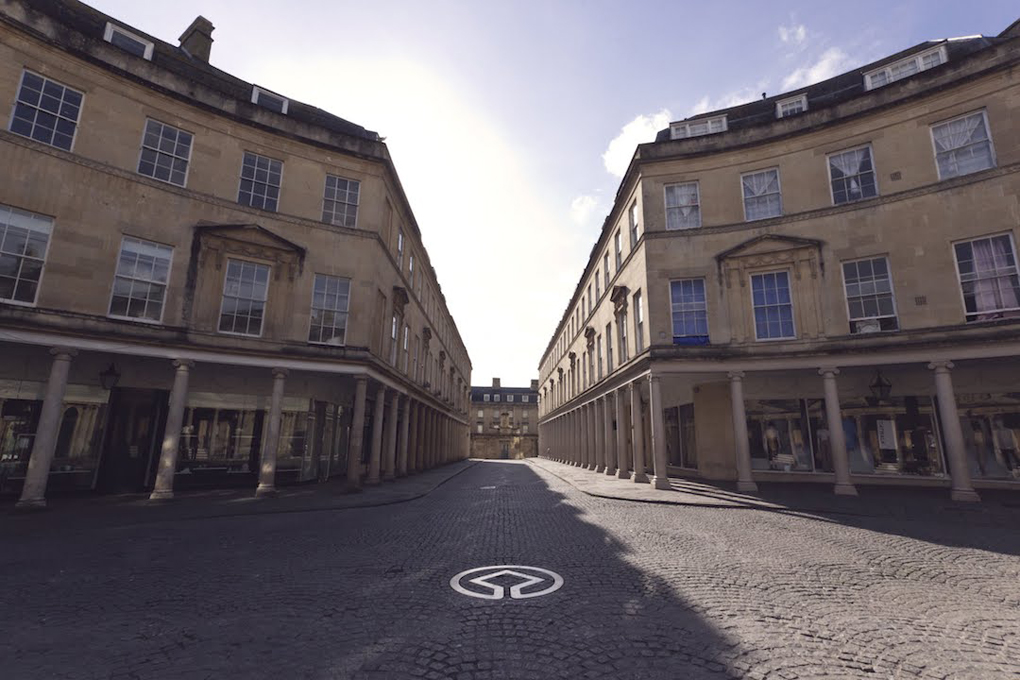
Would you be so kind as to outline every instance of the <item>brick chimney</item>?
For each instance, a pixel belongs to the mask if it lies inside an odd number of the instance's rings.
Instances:
[[[500,378],[496,377],[495,376],[492,380],[492,387],[495,388],[500,388],[501,386],[500,382],[501,384]]]
[[[212,41],[212,34],[214,27],[210,21],[202,16],[198,16],[179,38],[181,47],[191,56],[204,62],[208,63],[210,58]]]
[[[539,381],[536,379],[534,379],[530,381],[530,389],[537,392],[539,388]]]

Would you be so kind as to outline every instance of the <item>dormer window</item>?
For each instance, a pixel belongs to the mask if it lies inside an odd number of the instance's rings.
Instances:
[[[288,111],[289,103],[288,99],[263,89],[257,86],[253,86],[251,102],[275,112],[286,115]]]
[[[948,58],[945,45],[940,46],[920,52],[899,61],[893,62],[871,72],[865,73],[865,90],[874,89],[934,67],[947,62]]]
[[[151,60],[154,47],[154,43],[107,21],[104,34],[104,40],[130,53],[147,60]]]
[[[776,106],[776,117],[781,118],[801,113],[808,110],[807,98],[806,94],[802,94],[795,97],[777,101]]]
[[[671,139],[680,139],[719,133],[727,130],[727,117],[725,115],[715,117],[677,123],[672,124],[670,128],[671,135]]]

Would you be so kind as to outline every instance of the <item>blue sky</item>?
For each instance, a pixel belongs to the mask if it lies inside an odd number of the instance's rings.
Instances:
[[[504,385],[527,385],[576,285],[635,145],[652,138],[667,123],[701,111],[724,107],[820,80],[929,39],[999,32],[1020,16],[1016,1],[942,2],[638,2],[528,0],[502,4],[464,0],[358,2],[235,0],[176,0],[172,3],[94,0],[88,4],[172,44],[199,13],[216,25],[211,62],[219,68],[372,129],[386,137],[449,305],[472,358],[474,385],[500,375]]]

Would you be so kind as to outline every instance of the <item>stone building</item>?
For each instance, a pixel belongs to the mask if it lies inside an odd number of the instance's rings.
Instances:
[[[500,378],[493,378],[491,388],[471,386],[471,400],[469,417],[474,421],[470,439],[471,457],[491,459],[519,459],[538,456],[538,380],[533,380],[528,388],[501,387]]]
[[[152,498],[169,498],[175,489],[199,485],[249,485],[265,496],[280,483],[344,477],[354,486],[392,478],[468,456],[470,360],[448,308],[387,148],[377,133],[224,72],[210,64],[213,25],[201,16],[182,34],[179,45],[168,44],[72,0],[3,0],[0,9],[0,249],[0,492],[20,494],[22,505],[44,505],[46,489],[153,490]]]
[[[814,85],[676,122],[636,150],[585,270],[540,362],[542,449],[555,458],[621,477],[668,486],[668,474],[734,481],[745,491],[768,479],[833,483],[836,493],[855,494],[857,483],[947,486],[956,500],[977,500],[980,487],[1020,488],[1020,283],[1016,264],[1020,218],[1020,21],[997,35],[930,41]]]

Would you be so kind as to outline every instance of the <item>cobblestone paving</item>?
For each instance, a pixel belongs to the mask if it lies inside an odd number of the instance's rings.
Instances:
[[[685,678],[1016,678],[1020,665],[1020,523],[968,521],[938,516],[911,520],[636,504],[586,496],[547,472],[525,464],[492,462],[475,465],[421,500],[380,508],[128,524],[63,527],[60,514],[4,518],[0,528],[0,564],[4,582],[0,597],[0,678],[15,680],[42,678],[245,678],[491,680],[506,678],[680,679]],[[564,587],[549,596],[526,600],[483,601],[451,590],[448,579],[466,568],[500,564],[523,564],[553,569],[565,578]]]

